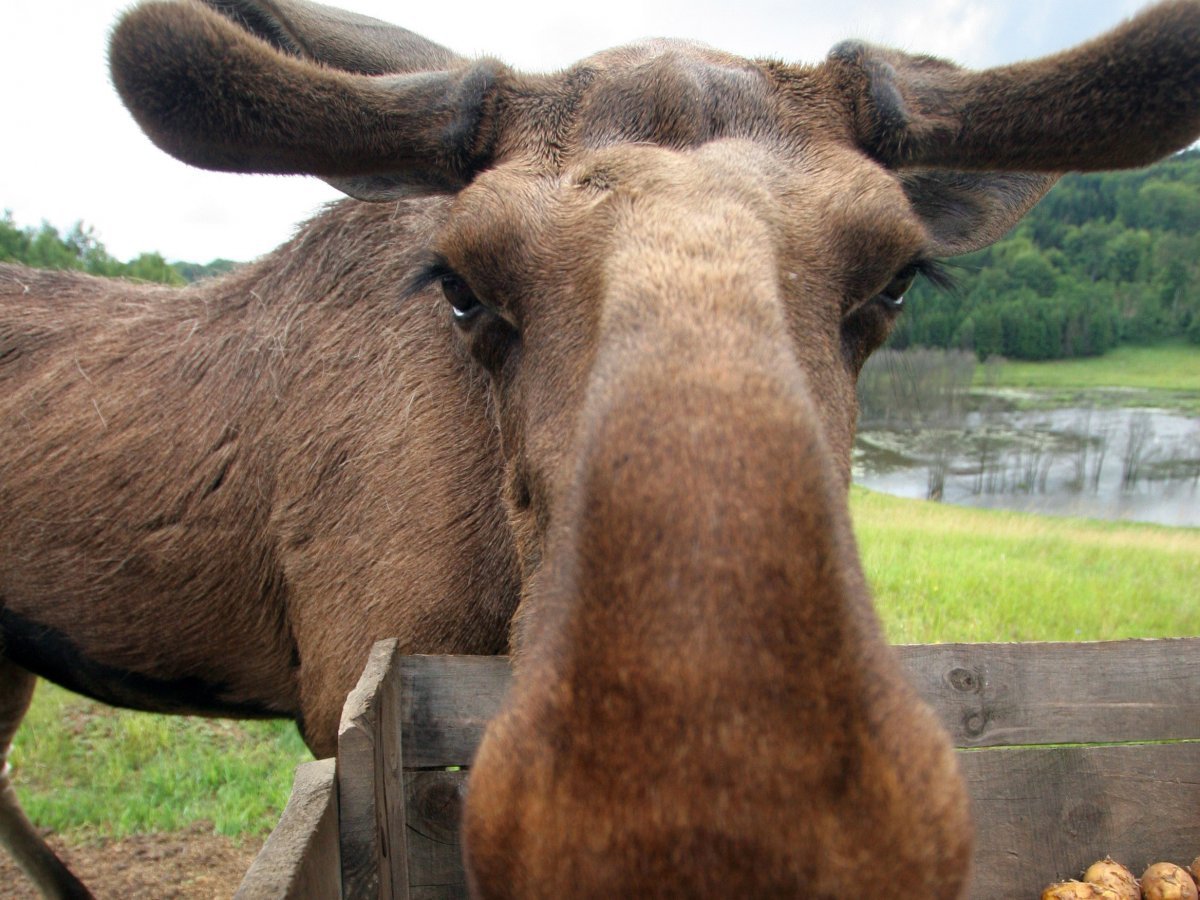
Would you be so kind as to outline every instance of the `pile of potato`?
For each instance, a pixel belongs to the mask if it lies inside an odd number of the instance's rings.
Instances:
[[[1147,868],[1140,879],[1136,879],[1130,871],[1110,858],[1095,863],[1083,874],[1083,880],[1052,884],[1043,891],[1041,900],[1198,900],[1198,883],[1200,879],[1200,857],[1196,857],[1189,869],[1166,862],[1154,863]]]

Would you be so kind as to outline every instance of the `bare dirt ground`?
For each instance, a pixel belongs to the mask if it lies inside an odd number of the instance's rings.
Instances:
[[[262,842],[248,839],[240,843],[212,833],[210,826],[199,824],[187,830],[168,834],[138,835],[119,840],[90,840],[67,842],[57,835],[50,835],[47,840],[60,856],[91,890],[98,900],[117,898],[124,900],[211,900],[231,897],[261,846]],[[40,896],[7,855],[0,850],[0,899],[5,900],[40,900]]]

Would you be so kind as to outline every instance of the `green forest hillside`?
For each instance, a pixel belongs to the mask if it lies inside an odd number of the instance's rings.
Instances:
[[[227,260],[216,260],[204,265],[185,262],[168,263],[159,253],[145,252],[125,263],[111,256],[90,227],[78,222],[64,235],[45,221],[40,228],[20,228],[15,224],[11,211],[6,211],[0,219],[0,262],[16,262],[37,268],[72,269],[103,276],[131,278],[146,281],[180,285],[232,269],[237,264]]]
[[[950,270],[957,283],[955,290],[940,292],[926,284],[914,290],[890,346],[897,349],[915,345],[973,350],[981,359],[994,354],[1032,360],[1097,355],[1121,343],[1146,343],[1183,336],[1200,345],[1200,151],[1190,150],[1145,170],[1065,176],[1008,237],[989,248],[951,261]]]

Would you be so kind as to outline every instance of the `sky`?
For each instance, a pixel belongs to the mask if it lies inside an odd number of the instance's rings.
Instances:
[[[80,219],[93,228],[110,253],[124,261],[144,251],[159,251],[169,260],[253,259],[285,241],[297,225],[340,194],[319,180],[299,177],[229,175],[190,168],[153,147],[123,108],[109,81],[106,58],[107,34],[129,2],[102,0],[4,0],[6,27],[0,31],[0,82],[4,87],[5,124],[0,140],[0,210],[9,210],[20,226],[37,226],[44,220],[64,230]],[[404,26],[467,56],[489,54],[525,71],[553,71],[601,49],[647,37],[689,38],[748,56],[817,63],[836,42],[850,37],[953,59],[974,69],[1052,53],[1105,31],[1144,5],[1140,0],[826,0],[602,0],[597,4],[531,0],[404,3],[399,0],[332,0],[347,8]]]

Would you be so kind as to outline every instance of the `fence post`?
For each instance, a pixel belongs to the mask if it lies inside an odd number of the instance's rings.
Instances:
[[[400,699],[398,642],[394,639],[375,643],[360,680],[345,703],[339,728],[337,768],[341,861],[343,889],[346,898],[409,899],[406,847],[405,803],[399,721]]]

